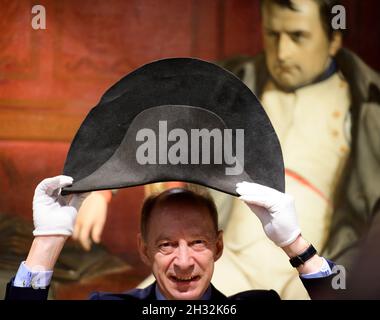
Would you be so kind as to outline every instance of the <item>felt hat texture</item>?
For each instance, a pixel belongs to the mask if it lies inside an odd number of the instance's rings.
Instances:
[[[234,195],[237,182],[246,181],[259,183],[276,189],[283,192],[285,187],[283,157],[278,139],[268,117],[259,101],[244,83],[231,73],[213,63],[193,58],[171,58],[151,62],[126,75],[105,92],[96,106],[89,112],[72,141],[62,173],[73,177],[74,181],[72,185],[63,189],[62,194],[108,189],[114,189],[166,181],[183,181],[195,183],[213,188]]]

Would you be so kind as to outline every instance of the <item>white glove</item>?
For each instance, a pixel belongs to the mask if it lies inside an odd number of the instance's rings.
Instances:
[[[89,193],[84,193],[65,196],[60,195],[61,188],[72,184],[74,178],[63,175],[45,179],[39,183],[35,190],[33,201],[33,217],[35,229],[33,232],[33,236],[50,235],[65,235],[69,236],[72,234],[77,213],[83,201],[88,194]]]
[[[244,201],[257,216],[260,220],[263,226],[264,231],[270,240],[271,239],[278,247],[283,247],[290,244],[300,235],[301,231],[298,225],[293,197],[291,196],[268,187],[255,183],[244,182],[235,184],[237,187],[236,192],[241,195],[239,198]]]

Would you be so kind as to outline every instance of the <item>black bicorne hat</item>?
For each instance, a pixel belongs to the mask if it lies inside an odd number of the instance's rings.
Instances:
[[[63,174],[74,177],[74,184],[63,189],[62,194],[108,189],[114,189],[156,182],[171,181],[184,181],[204,185],[234,195],[237,182],[244,181],[256,182],[284,192],[284,167],[280,144],[268,117],[257,98],[237,77],[215,64],[192,58],[172,58],[152,62],[141,67],[127,75],[106,91],[97,105],[90,111],[77,133],[71,145],[64,167]]]

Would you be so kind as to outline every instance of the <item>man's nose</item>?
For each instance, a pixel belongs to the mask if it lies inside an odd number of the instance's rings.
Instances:
[[[292,42],[290,36],[286,34],[280,34],[278,39],[277,48],[277,54],[278,60],[283,62],[288,60],[292,54],[293,43]]]
[[[185,271],[190,268],[194,267],[194,261],[192,255],[192,251],[190,247],[186,244],[179,244],[176,251],[177,251],[176,256],[174,263],[176,267],[180,269],[181,271]]]

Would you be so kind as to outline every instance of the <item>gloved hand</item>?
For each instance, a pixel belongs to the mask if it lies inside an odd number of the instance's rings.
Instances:
[[[74,178],[62,175],[45,179],[39,183],[35,190],[33,201],[33,217],[35,229],[33,232],[33,236],[50,235],[64,235],[69,236],[72,234],[77,213],[83,201],[88,194],[88,193],[75,194],[66,196],[61,196],[60,194],[61,188],[72,184]]]
[[[300,235],[301,231],[298,225],[293,197],[291,196],[268,187],[255,183],[244,182],[235,184],[237,187],[236,192],[241,196],[239,198],[245,202],[261,221],[265,233],[277,246],[282,247],[289,245]]]

